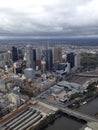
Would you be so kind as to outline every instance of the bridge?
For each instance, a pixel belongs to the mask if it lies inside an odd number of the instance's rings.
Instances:
[[[51,102],[48,100],[47,102],[43,102],[51,106],[58,108],[58,110],[59,110],[68,115],[72,117],[74,117],[81,120],[88,122],[98,122],[98,118],[97,120],[95,117],[82,113],[71,109],[67,107],[69,105],[67,104],[64,106],[60,104],[56,104],[55,102]]]
[[[98,118],[97,120],[95,117],[87,115],[88,114],[84,114],[80,112],[73,110],[67,107],[69,105],[67,104],[64,106],[63,106],[60,104],[58,104],[51,102],[48,100],[47,102],[43,102],[54,107],[59,108],[57,109],[68,115],[74,117],[78,119],[83,120],[87,122],[98,122]]]
[[[78,119],[79,119],[89,122],[98,122],[98,119],[97,119],[93,117],[79,112],[68,108],[67,107],[65,108],[60,108],[61,111],[69,115],[70,116],[72,116]]]

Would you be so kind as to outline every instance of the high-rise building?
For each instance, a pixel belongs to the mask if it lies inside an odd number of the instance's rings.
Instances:
[[[41,48],[37,48],[36,51],[36,60],[41,60],[42,54],[42,49]]]
[[[7,67],[10,67],[12,64],[12,55],[10,51],[6,52],[0,52],[0,68],[4,68],[7,64]]]
[[[75,55],[72,51],[71,53],[68,53],[67,56],[67,62],[70,63],[70,66],[72,69],[75,65]]]
[[[33,51],[33,68],[36,69],[36,49],[31,50]]]
[[[35,69],[36,63],[36,50],[34,49],[29,45],[27,45],[26,48],[26,65],[28,68],[32,68]]]
[[[33,67],[33,58],[32,57],[33,53],[32,49],[30,45],[27,45],[26,48],[25,52],[26,50],[26,67],[31,68],[29,67]]]
[[[48,49],[46,50],[45,51],[46,64],[46,70],[48,71],[52,71],[53,63],[53,58],[52,49]]]
[[[17,52],[18,50],[18,59],[23,59],[24,54],[23,53],[23,49],[22,48],[18,48]]]
[[[41,69],[41,65],[42,53],[42,49],[41,48],[37,48],[36,51],[36,67],[39,69]]]
[[[55,66],[57,62],[62,62],[62,48],[60,47],[55,47],[53,50],[53,63]]]
[[[12,49],[12,58],[13,62],[17,61],[18,59],[18,55],[17,48],[13,46]]]
[[[78,69],[80,66],[80,61],[81,55],[82,54],[79,53],[75,54],[75,69]]]

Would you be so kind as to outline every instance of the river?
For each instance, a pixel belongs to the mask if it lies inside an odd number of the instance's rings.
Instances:
[[[95,116],[95,115],[98,111],[98,98],[97,98],[93,100],[84,105],[83,105],[77,109],[75,110],[79,110],[78,111],[83,113],[86,114],[93,116]]]
[[[53,122],[53,124],[50,124],[45,128],[41,130],[78,130],[83,127],[84,124],[80,122],[77,120],[72,119],[69,117],[62,115],[64,116],[59,117],[56,121]]]
[[[54,122],[52,123],[54,124],[50,124],[45,128],[41,130],[61,130],[59,129],[64,130],[78,130],[84,126],[84,124],[83,123],[66,116],[62,116],[59,118]],[[98,98],[97,98],[93,100],[84,105],[83,105],[77,109],[76,110],[85,114],[87,114],[93,116],[98,112]]]

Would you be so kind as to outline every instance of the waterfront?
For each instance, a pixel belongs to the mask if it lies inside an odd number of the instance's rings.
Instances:
[[[46,127],[43,129],[41,130],[61,130],[59,129],[64,130],[78,130],[84,126],[84,123],[81,122],[77,120],[75,120],[71,118],[64,115],[60,117],[55,121],[51,124],[50,124]]]
[[[76,110],[82,113],[87,114],[92,116],[96,116],[95,115],[98,111],[98,98],[97,98],[93,100],[84,105],[81,106],[77,109]]]
[[[54,122],[52,123],[54,124],[47,125],[49,126],[41,130],[61,130],[59,129],[67,130],[65,129],[70,130],[78,130],[84,126],[84,123],[80,122],[78,121],[80,120],[74,120],[74,118],[72,118],[65,116],[63,116],[59,118]],[[83,105],[76,109],[76,110],[85,114],[92,115],[90,116],[95,116],[95,115],[98,111],[98,98],[97,98],[93,100],[84,105]]]

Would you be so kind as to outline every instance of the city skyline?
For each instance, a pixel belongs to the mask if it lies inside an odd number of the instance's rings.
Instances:
[[[83,37],[97,37],[98,35],[98,8],[97,9],[98,1],[96,0],[78,0],[72,1],[73,0],[66,1],[68,0],[62,0],[62,2],[59,0],[48,0],[50,1],[43,0],[39,0],[33,1],[35,0],[27,0],[29,1],[23,0],[12,0],[6,1],[8,0],[2,0],[4,1],[0,1],[0,38],[25,38],[65,38],[72,37],[76,38]]]

